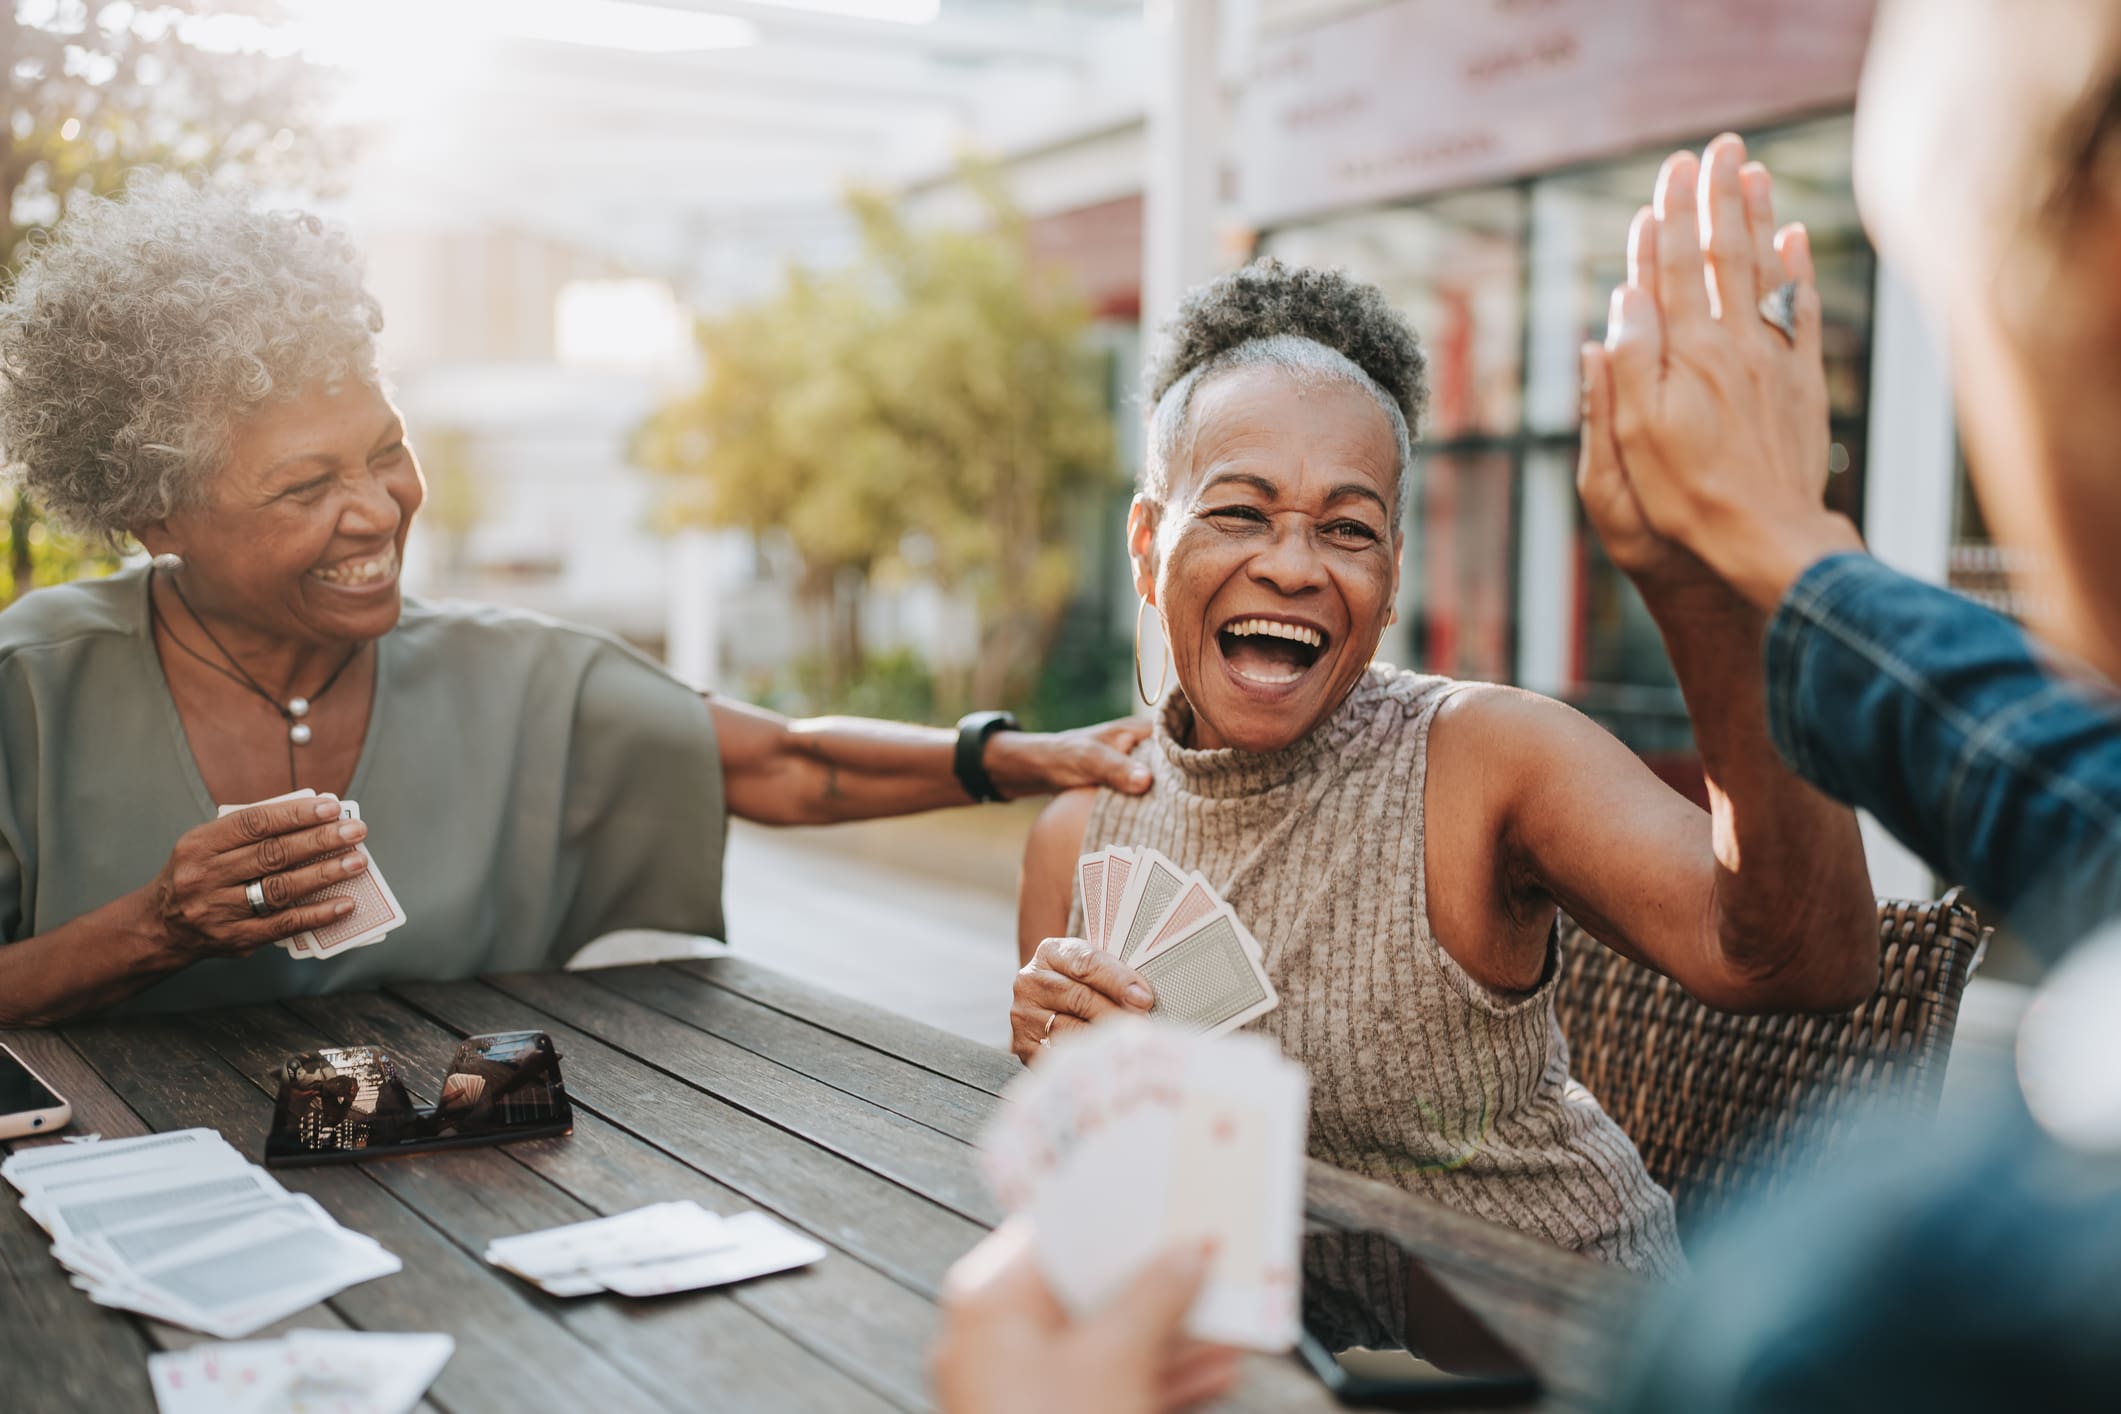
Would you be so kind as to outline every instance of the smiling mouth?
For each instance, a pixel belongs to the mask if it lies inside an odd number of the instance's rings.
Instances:
[[[365,588],[389,581],[395,577],[400,565],[394,545],[375,556],[357,560],[346,560],[311,570],[309,574],[320,581],[344,588]]]
[[[1216,639],[1224,660],[1236,676],[1261,686],[1278,687],[1298,682],[1319,660],[1329,641],[1329,635],[1312,626],[1277,619],[1253,617],[1234,620],[1217,632]]]

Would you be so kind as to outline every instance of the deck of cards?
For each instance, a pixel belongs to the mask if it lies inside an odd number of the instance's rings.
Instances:
[[[808,1265],[828,1255],[825,1246],[759,1212],[724,1218],[688,1200],[655,1204],[614,1216],[493,1240],[486,1249],[486,1259],[557,1296],[572,1297],[607,1291],[630,1297],[650,1297],[732,1283]]]
[[[21,1193],[24,1210],[53,1238],[52,1254],[74,1274],[73,1283],[100,1304],[127,1309],[225,1339],[238,1339],[361,1282],[397,1272],[401,1262],[371,1239],[340,1227],[309,1197],[289,1193],[210,1129],[192,1129],[128,1139],[78,1141],[24,1150],[0,1163],[0,1176]]]
[[[209,1342],[149,1356],[150,1380],[160,1414],[375,1414],[409,1414],[454,1352],[455,1340],[446,1334],[406,1334],[303,1329],[274,1340],[227,1343]]]
[[[378,942],[405,923],[407,917],[364,844],[356,843],[340,853],[357,853],[367,859],[368,867],[360,873],[328,886],[297,902],[297,906],[343,897],[354,900],[354,910],[324,927],[277,940],[276,945],[295,958],[326,958]],[[220,817],[259,805],[315,797],[317,791],[307,788],[263,801],[218,807]],[[340,820],[361,819],[360,808],[356,801],[342,800]]]
[[[1136,969],[1148,980],[1157,997],[1151,1015],[1214,1034],[1235,1030],[1275,1008],[1279,1000],[1264,968],[1262,948],[1204,877],[1183,869],[1156,850],[1110,847],[1082,856],[1077,865],[1087,940]]]
[[[981,1138],[982,1170],[1005,1209],[1028,1216],[1040,1265],[1063,1305],[1080,1316],[1110,1301],[1145,1262],[1179,1243],[1214,1238],[1217,1253],[1185,1326],[1197,1338],[1271,1352],[1287,1350],[1297,1339],[1308,1085],[1303,1068],[1283,1058],[1270,1038],[1249,1035],[1217,1037],[1137,1017],[1119,1016],[1070,1035],[1003,1092],[1008,1103]]]

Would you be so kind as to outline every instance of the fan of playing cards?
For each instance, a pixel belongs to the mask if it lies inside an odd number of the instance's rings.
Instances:
[[[1276,1008],[1279,1000],[1264,968],[1261,947],[1205,878],[1182,868],[1156,850],[1109,847],[1083,856],[1077,865],[1087,940],[1141,972],[1157,995],[1151,1014],[1215,1034],[1231,1031]]]
[[[981,1138],[982,1170],[1006,1209],[1029,1216],[1040,1265],[1062,1303],[1078,1315],[1105,1304],[1149,1259],[1179,1243],[1214,1238],[1217,1254],[1187,1320],[1187,1332],[1199,1338],[1267,1351],[1287,1350],[1297,1336],[1308,1083],[1303,1069],[1282,1057],[1271,1039],[1253,1035],[1214,1037],[1132,1016],[1115,1016],[1068,1037],[1003,1092],[1008,1103]]]
[[[72,1142],[24,1150],[0,1163],[0,1174],[23,1195],[23,1209],[53,1237],[52,1251],[97,1303],[135,1311],[227,1339],[240,1338],[355,1284],[399,1271],[401,1262],[369,1237],[340,1228],[310,1197],[289,1193],[210,1129],[193,1129],[119,1140]]]
[[[354,900],[355,909],[321,929],[306,930],[275,944],[295,958],[326,958],[378,942],[405,923],[407,917],[364,844],[356,843],[340,853],[357,853],[367,860],[368,868],[297,902],[302,905],[343,897]],[[257,803],[219,806],[220,817],[259,805],[315,797],[317,791],[306,788]],[[361,819],[360,808],[356,801],[342,800],[340,820]]]

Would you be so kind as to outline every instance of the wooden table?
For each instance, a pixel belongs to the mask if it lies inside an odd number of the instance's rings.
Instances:
[[[430,1099],[460,1035],[520,1028],[548,1030],[560,1048],[578,1121],[571,1137],[277,1175],[403,1259],[403,1272],[349,1289],[285,1325],[452,1333],[458,1346],[425,1407],[453,1413],[926,1409],[924,1358],[937,1322],[934,1300],[946,1268],[1002,1216],[976,1173],[974,1141],[1018,1064],[1009,1056],[732,958],[581,973],[533,973],[165,1017],[130,1018],[0,1034],[73,1101],[76,1132],[116,1136],[211,1125],[249,1154],[262,1152],[278,1065],[288,1053],[327,1044],[376,1043],[393,1053],[413,1090]],[[1626,1276],[1433,1204],[1314,1163],[1308,1193],[1313,1219],[1332,1226],[1384,1228],[1402,1237],[1543,1371],[1556,1408],[1582,1407],[1596,1395],[1612,1328],[1638,1289]],[[684,1197],[724,1213],[763,1208],[825,1241],[833,1255],[810,1270],[722,1290],[637,1302],[611,1296],[554,1300],[480,1259],[489,1239]],[[15,1413],[152,1411],[146,1355],[199,1337],[95,1305],[69,1285],[40,1232],[0,1186],[0,1405]],[[1321,1410],[1337,1407],[1292,1361],[1254,1357],[1233,1408]]]

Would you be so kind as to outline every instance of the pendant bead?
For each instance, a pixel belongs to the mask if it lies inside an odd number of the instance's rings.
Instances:
[[[290,717],[297,719],[305,717],[311,708],[308,698],[297,696],[290,699],[287,704],[287,712]]]
[[[311,727],[307,723],[297,722],[289,727],[289,738],[295,745],[305,745],[309,743],[313,735]]]

